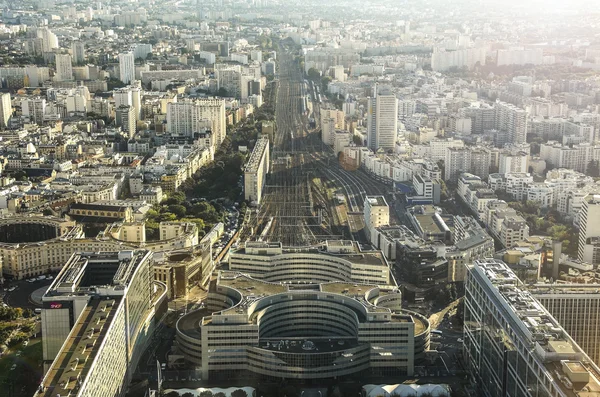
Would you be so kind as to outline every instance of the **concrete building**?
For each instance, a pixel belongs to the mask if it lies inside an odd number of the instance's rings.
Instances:
[[[226,124],[225,101],[218,99],[201,99],[193,101],[171,102],[167,104],[167,131],[172,134],[178,135],[189,136],[204,129],[209,128],[214,136],[214,143],[218,147],[224,139],[226,134]]]
[[[318,283],[339,279],[349,282],[365,283],[379,285],[388,285],[390,281],[389,268],[383,255],[378,251],[363,252],[356,242],[341,240],[331,240],[319,245],[303,248],[292,247],[286,248],[280,243],[252,242],[246,242],[244,247],[232,250],[229,257],[229,270],[247,274],[254,278],[270,282],[278,282],[287,281],[292,274],[294,279],[300,279]]]
[[[528,64],[539,65],[543,63],[543,50],[539,48],[526,49],[522,47],[516,47],[514,48],[498,50],[497,53],[497,66],[512,65],[524,65]]]
[[[202,311],[193,312],[181,318],[177,324],[177,343],[186,360],[202,368],[202,379],[229,379],[233,377],[258,379],[350,379],[364,373],[379,376],[413,376],[415,363],[421,361],[429,344],[429,323],[425,318],[415,313],[402,311],[401,294],[395,286],[348,283],[336,277],[325,283],[288,284],[262,281],[241,273],[220,271],[217,280],[210,284],[207,306],[212,315],[207,317]]]
[[[584,143],[569,145],[564,145],[556,141],[549,141],[540,145],[540,158],[548,163],[548,168],[562,168],[574,170],[583,173],[585,173],[591,160],[600,160],[600,145],[591,145],[588,143]]]
[[[73,80],[73,76],[72,59],[71,55],[67,54],[56,54],[55,59],[56,69],[56,73],[54,77],[55,81],[61,82],[62,81],[69,81]]]
[[[85,46],[84,42],[77,40],[72,42],[71,46],[71,50],[73,59],[73,62],[77,64],[83,64],[85,61],[86,57],[85,50]]]
[[[10,93],[2,93],[0,96],[0,128],[4,129],[8,127],[8,123],[13,113],[11,101],[11,97]]]
[[[126,133],[129,138],[131,138],[135,135],[136,129],[136,121],[135,108],[132,106],[127,106],[123,105],[115,109],[116,118],[116,122],[117,126],[120,126],[122,130]]]
[[[523,152],[516,153],[512,153],[508,151],[502,151],[499,155],[498,171],[500,174],[513,173],[528,173],[528,161],[529,157],[527,153]]]
[[[567,397],[584,396],[578,390],[590,390],[593,394],[600,391],[597,375],[600,370],[552,315],[523,287],[521,282],[505,263],[497,260],[477,260],[469,269],[465,286],[465,311],[463,352],[467,369],[471,376],[471,381],[477,396],[552,396]]]
[[[393,93],[378,92],[379,88],[375,84],[373,97],[368,98],[368,122],[367,120],[368,132],[367,139],[368,143],[368,147],[374,150],[382,149],[387,150],[394,150],[397,138],[398,100]]]
[[[322,140],[325,144],[330,145],[334,145],[335,141],[335,130],[345,130],[345,116],[344,112],[336,109],[321,109],[321,128]]]
[[[596,364],[600,363],[600,295],[598,291],[600,284],[582,284],[554,283],[552,284],[537,284],[530,286],[528,290],[548,311]]]
[[[526,142],[527,128],[527,124],[528,120],[526,111],[511,104],[499,101],[494,105],[495,113],[495,129],[498,130],[501,137],[501,142],[507,143],[518,144]]]
[[[444,71],[453,68],[459,68],[466,67],[471,70],[477,64],[484,66],[486,62],[486,48],[483,47],[477,48],[459,49],[454,51],[448,51],[435,47],[432,54],[431,63],[432,70],[437,71]]]
[[[364,214],[366,230],[365,231],[370,241],[375,241],[375,229],[379,227],[389,225],[389,207],[384,196],[366,196],[364,204]]]
[[[579,221],[580,226],[579,239],[578,256],[579,260],[597,265],[600,264],[600,194],[589,194],[584,198]]]
[[[154,282],[152,275],[154,262],[150,251],[128,251],[95,253],[89,252],[73,254],[42,298],[43,306],[41,317],[44,362],[52,362],[36,393],[35,397],[68,396],[87,396],[94,397],[123,396],[136,368],[142,354],[152,339],[155,330],[167,312],[166,289],[163,283]]]
[[[119,76],[121,81],[125,84],[129,84],[135,80],[135,58],[133,52],[130,51],[125,53],[121,53],[118,55],[119,63]]]
[[[445,166],[444,179],[448,181],[457,181],[461,174],[466,172],[470,172],[471,168],[471,152],[469,148],[465,147],[447,147],[446,152],[444,166]]]
[[[244,169],[244,199],[253,203],[260,204],[262,199],[263,191],[270,165],[269,154],[269,139],[265,137],[256,142],[254,149]]]

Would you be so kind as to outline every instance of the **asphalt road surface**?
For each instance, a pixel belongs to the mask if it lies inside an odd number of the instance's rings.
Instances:
[[[37,307],[29,298],[32,293],[36,290],[43,287],[49,287],[53,280],[41,280],[30,283],[24,280],[13,282],[11,282],[9,286],[4,285],[4,292],[5,294],[3,299],[5,303],[12,307],[16,307],[33,309]],[[18,287],[13,291],[8,292],[8,288],[13,287]]]

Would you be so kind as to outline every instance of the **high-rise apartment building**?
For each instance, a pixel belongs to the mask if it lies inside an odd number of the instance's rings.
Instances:
[[[551,314],[523,287],[522,283],[507,265],[497,259],[476,260],[468,271],[465,287],[465,311],[463,352],[467,369],[471,375],[472,383],[477,396],[504,396],[509,397],[524,396],[565,397],[586,395],[583,390],[600,391],[600,384],[597,377],[600,370]]]
[[[71,46],[73,61],[77,64],[83,64],[85,61],[86,56],[85,55],[85,46],[84,42],[77,40],[72,42]]]
[[[579,260],[594,264],[600,264],[600,192],[593,194],[588,194],[583,200],[579,218],[580,229],[579,236],[578,256]]]
[[[7,128],[9,120],[12,114],[12,110],[11,97],[10,93],[2,93],[0,96],[0,128]]]
[[[43,119],[46,112],[46,106],[47,104],[44,98],[36,97],[38,98],[28,98],[21,102],[22,113],[31,123],[35,123],[40,125],[43,123]]]
[[[325,144],[329,145],[333,145],[335,143],[334,139],[336,130],[341,130],[345,129],[345,117],[344,112],[336,109],[321,109],[321,122],[322,140]]]
[[[447,147],[446,150],[445,160],[444,179],[448,181],[457,181],[462,172],[469,172],[471,168],[471,152],[469,148],[465,147]]]
[[[47,28],[36,29],[36,36],[41,39],[41,53],[52,51],[54,49],[59,47],[57,36],[51,31]]]
[[[242,74],[240,65],[233,65],[235,66],[220,67],[222,68],[215,67],[215,78],[217,81],[218,89],[224,89],[229,97],[241,98],[242,88]]]
[[[526,142],[527,128],[527,112],[524,110],[518,107],[508,103],[497,101],[494,107],[495,111],[495,129],[498,130],[502,138],[501,142],[517,144]]]
[[[368,98],[368,147],[374,150],[382,149],[387,150],[394,150],[397,138],[398,100],[393,93],[379,92],[379,87],[375,84],[373,97]]]
[[[168,103],[167,108],[167,130],[170,134],[191,136],[193,133],[198,132],[208,124],[215,138],[214,143],[218,146],[224,140],[226,133],[226,123],[225,104],[224,100],[218,99],[199,99],[201,100],[176,102]]]
[[[135,80],[135,58],[133,52],[129,51],[129,52],[118,54],[119,62],[119,73],[120,79],[123,83],[128,84]]]
[[[133,106],[123,105],[115,109],[116,117],[116,122],[117,126],[120,126],[123,131],[131,138],[135,135],[137,119],[135,114],[135,110]]]
[[[73,80],[72,58],[71,55],[65,54],[56,54],[55,59],[56,64],[56,68],[55,81],[68,81]]]
[[[142,354],[152,340],[153,333],[167,311],[167,289],[164,284],[154,281],[152,252],[143,250],[94,253],[89,252],[73,254],[42,298],[43,306],[41,315],[43,354],[44,361],[51,364],[34,397],[77,396],[96,397],[119,396],[124,395]]]

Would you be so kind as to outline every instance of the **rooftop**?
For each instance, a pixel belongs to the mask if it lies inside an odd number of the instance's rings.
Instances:
[[[96,347],[100,347],[108,331],[111,322],[121,302],[121,298],[117,297],[109,300],[97,298],[92,298],[82,313],[79,320],[72,329],[59,354],[54,361],[38,390],[37,396],[49,397],[54,396],[76,396],[81,385],[81,380],[85,379],[93,364],[98,351]]]
[[[479,272],[475,273],[484,276],[492,287],[490,293],[500,299],[498,307],[503,316],[507,319],[509,327],[514,331],[516,336],[533,352],[533,356],[547,371],[566,396],[586,396],[576,391],[585,388],[590,392],[600,393],[600,370],[542,305],[523,287],[521,282],[509,267],[501,261],[487,259],[476,261],[475,267]],[[590,375],[584,383],[576,381],[584,377],[569,375],[575,370],[581,372],[582,367]],[[578,363],[569,366],[573,369],[567,371],[562,367],[566,360]]]
[[[267,150],[269,142],[268,138],[262,138],[257,140],[256,144],[248,161],[245,168],[244,172],[257,172],[264,154],[265,150]]]
[[[122,295],[134,274],[138,265],[151,255],[150,251],[138,250],[129,251],[94,253],[85,253],[73,254],[49,288],[44,296],[48,297],[77,294],[97,293],[98,288],[105,288],[117,295]]]
[[[372,206],[388,206],[384,196],[367,196],[365,200],[367,202]]]

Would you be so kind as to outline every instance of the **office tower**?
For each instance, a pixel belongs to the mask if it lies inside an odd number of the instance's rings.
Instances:
[[[509,267],[500,260],[476,260],[468,271],[465,287],[465,311],[463,352],[467,370],[471,375],[472,384],[477,396],[585,396],[585,392],[575,394],[574,390],[600,390],[597,375],[600,370],[551,315],[526,289]]]
[[[135,80],[135,60],[133,52],[129,51],[131,52],[122,53],[118,55],[119,61],[119,65],[120,79],[123,83],[128,84]]]
[[[73,80],[72,57],[67,54],[56,54],[55,59],[56,64],[56,68],[55,81],[68,81]]]
[[[510,143],[517,144],[526,142],[527,128],[527,112],[524,110],[508,103],[497,101],[494,107],[495,111],[495,129],[499,131],[501,136],[500,143]]]
[[[129,251],[93,253],[89,252],[73,254],[42,298],[43,306],[41,315],[43,352],[45,362],[52,362],[34,397],[75,396],[95,397],[124,395],[142,354],[152,340],[153,334],[167,310],[167,290],[164,284],[154,281],[153,272],[154,260],[150,251],[137,250]]]
[[[116,109],[116,122],[117,126],[120,126],[123,131],[127,133],[128,137],[131,138],[135,135],[136,129],[136,123],[137,121],[135,113],[135,108],[132,106],[128,106],[122,105]]]
[[[368,147],[374,150],[382,149],[387,150],[393,150],[396,144],[397,134],[398,101],[395,95],[391,93],[380,92],[377,83],[374,88],[374,92],[373,97],[368,98]]]
[[[581,210],[579,215],[580,229],[579,235],[578,258],[582,261],[594,264],[600,264],[600,192],[587,195],[583,200]]]
[[[85,46],[83,42],[81,41],[73,41],[71,46],[72,52],[73,61],[77,64],[83,64],[85,61]]]
[[[261,203],[264,186],[266,181],[266,177],[269,171],[269,141],[268,137],[263,137],[257,141],[249,160],[246,164],[244,171],[244,192],[245,200],[251,202],[258,204]]]
[[[370,241],[375,241],[374,232],[376,228],[383,226],[389,225],[389,207],[384,196],[366,196],[364,203],[364,212],[365,224],[367,231],[367,235]]]
[[[568,333],[596,364],[600,364],[600,296],[597,284],[566,284],[554,283],[552,284],[537,284],[527,288],[531,293],[552,315]]]
[[[12,114],[12,109],[11,98],[10,93],[2,93],[0,96],[0,128],[7,128],[9,120]]]

